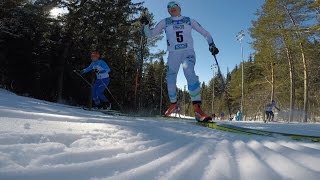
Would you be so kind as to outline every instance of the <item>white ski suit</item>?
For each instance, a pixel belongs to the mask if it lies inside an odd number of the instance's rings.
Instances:
[[[212,36],[196,21],[188,17],[180,16],[178,17],[171,17],[164,19],[157,24],[154,29],[150,30],[149,25],[144,26],[144,32],[146,37],[150,38],[156,36],[160,34],[165,30],[167,41],[167,49],[169,52],[168,59],[168,63],[167,82],[168,92],[171,103],[175,103],[177,101],[176,88],[176,84],[177,76],[181,63],[183,68],[184,74],[187,80],[189,93],[192,101],[201,101],[201,92],[199,79],[197,75],[195,74],[194,67],[196,60],[195,54],[193,46],[193,39],[191,34],[192,28],[198,32],[206,38],[209,44],[213,42]]]

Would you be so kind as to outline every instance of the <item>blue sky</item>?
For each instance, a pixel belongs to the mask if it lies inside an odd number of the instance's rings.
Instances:
[[[260,9],[265,0],[185,0],[177,0],[182,7],[182,15],[187,16],[198,21],[212,35],[216,45],[219,48],[220,52],[217,57],[222,72],[225,76],[228,67],[230,72],[235,66],[240,64],[241,60],[241,47],[239,41],[236,40],[236,35],[242,30],[246,31],[246,36],[243,38],[242,43],[244,51],[244,59],[246,60],[253,51],[249,44],[252,40],[248,34],[248,30],[252,25],[252,20],[256,19],[255,13]],[[214,62],[214,60],[208,49],[207,40],[195,31],[193,32],[194,44],[197,61],[195,68],[196,73],[199,77],[200,82],[204,82],[208,83],[213,76],[213,72],[211,67]],[[170,0],[144,0],[144,4],[155,17],[155,21],[157,22],[169,16],[166,8],[167,4]],[[187,83],[181,68],[178,75],[177,86],[182,89]],[[157,43],[157,47],[152,51],[156,51],[159,49],[166,49],[165,37],[163,40]],[[142,0],[133,0],[133,2],[142,2]],[[167,54],[164,59],[167,60]]]

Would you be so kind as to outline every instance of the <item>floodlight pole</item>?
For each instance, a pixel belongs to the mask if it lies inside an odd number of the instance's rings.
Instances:
[[[242,64],[241,68],[242,70],[242,76],[241,91],[241,108],[240,110],[242,114],[243,112],[244,96],[244,55],[243,51],[242,40],[245,35],[244,31],[242,29],[237,35],[236,37],[238,42],[239,40],[241,48]]]
[[[162,81],[163,77],[162,79],[163,73],[164,72],[161,72],[161,76],[160,85],[161,89],[160,102],[160,110],[159,114],[161,117],[162,113],[162,108],[163,94],[163,84],[162,86],[163,82]]]

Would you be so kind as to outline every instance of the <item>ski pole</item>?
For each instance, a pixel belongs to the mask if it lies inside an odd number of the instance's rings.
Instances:
[[[222,75],[219,64],[218,63],[218,59],[217,61],[216,55],[213,54],[213,56],[215,60],[216,64],[218,68],[218,72],[220,77],[221,77],[222,88],[225,93],[226,93],[226,97],[228,97],[228,93],[225,88],[226,87],[225,82]],[[231,106],[228,100],[227,103],[227,104],[229,112],[229,116],[231,117]]]
[[[120,104],[113,95],[110,90],[104,82],[103,83],[103,84],[113,99],[117,104],[120,108],[123,113],[123,109],[121,105]]]
[[[222,77],[222,73],[221,72],[220,67],[217,60],[216,55],[213,55],[217,66],[218,68],[218,72],[221,77]],[[224,83],[223,82],[223,84],[224,84]]]
[[[92,87],[91,83],[90,83],[79,73],[75,70],[73,70],[73,72],[83,79],[90,87]]]
[[[225,87],[225,83],[221,72],[220,67],[217,60],[216,55],[213,55],[214,58],[218,69],[218,73],[221,79],[223,87],[224,90]]]

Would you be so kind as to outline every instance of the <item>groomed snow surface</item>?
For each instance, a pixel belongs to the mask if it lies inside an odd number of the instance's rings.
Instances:
[[[0,89],[0,180],[12,179],[17,180],[71,180],[138,179],[182,180],[218,179],[246,179],[273,180],[277,179],[320,180],[320,143],[302,142],[281,138],[238,134],[211,129],[195,125],[187,121],[176,119],[127,117],[106,115],[101,113],[87,111],[63,105],[18,96],[7,91]],[[320,124],[297,124],[275,123],[265,124],[261,122],[249,123],[227,122],[247,127],[255,127],[292,133],[294,132],[313,135],[320,135]]]

